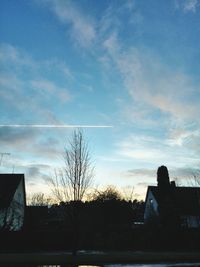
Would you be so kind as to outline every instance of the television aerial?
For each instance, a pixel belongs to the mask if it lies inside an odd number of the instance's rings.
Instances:
[[[8,157],[10,154],[11,153],[4,152],[0,152],[0,166],[1,166],[3,158],[3,157],[7,155]]]

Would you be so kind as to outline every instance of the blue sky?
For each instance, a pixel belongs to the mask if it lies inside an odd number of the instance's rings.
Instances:
[[[118,187],[134,186],[135,197],[144,197],[147,184],[156,184],[156,168],[163,164],[168,166],[172,178],[178,178],[183,182],[185,178],[191,176],[193,171],[200,168],[200,44],[200,0],[194,0],[139,0],[115,0],[111,1],[83,0],[29,0],[1,0],[0,5],[0,114],[0,125],[25,124],[55,124],[111,126],[113,128],[84,128],[85,135],[89,142],[92,157],[96,167],[96,173],[94,184],[100,187],[112,184]],[[12,171],[26,173],[27,192],[48,191],[46,180],[57,166],[62,166],[62,154],[73,129],[41,128],[24,128],[0,127],[0,138],[1,152],[8,152],[12,155],[3,157],[1,172]]]

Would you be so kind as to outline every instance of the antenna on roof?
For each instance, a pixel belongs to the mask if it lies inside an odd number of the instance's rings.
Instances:
[[[2,152],[0,152],[0,167],[2,163],[2,161],[4,156],[7,155],[8,155],[9,157],[10,153]]]

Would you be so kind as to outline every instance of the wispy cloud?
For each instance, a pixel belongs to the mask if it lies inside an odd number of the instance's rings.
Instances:
[[[62,155],[64,143],[62,144],[63,137],[59,140],[59,133],[55,137],[55,133],[48,133],[48,131],[45,132],[45,129],[28,128],[20,127],[15,128],[7,127],[0,127],[0,143],[2,151],[9,152],[11,155],[8,160],[5,161],[2,167],[7,171],[14,166],[16,171],[20,171],[25,172],[28,165],[33,164],[37,164],[41,165],[41,161],[44,165],[44,162],[50,162],[53,158],[54,164],[51,166],[55,166],[58,159]],[[39,169],[42,166],[38,166]],[[65,133],[63,136],[67,135]]]
[[[72,97],[69,91],[65,84],[67,79],[70,75],[70,70],[63,62],[53,61],[36,61],[24,51],[9,44],[2,44],[0,47],[0,62],[1,66],[0,81],[1,88],[0,93],[1,102],[5,104],[0,107],[4,109],[4,113],[13,114],[13,118],[17,116],[27,122],[27,116],[31,111],[33,116],[41,116],[42,113],[45,118],[45,113],[49,114],[52,110],[51,104],[53,100],[55,105],[63,104],[71,101]],[[61,77],[59,81],[52,81],[49,76],[54,74],[58,72]],[[41,72],[43,73],[41,78]]]
[[[5,64],[3,68],[8,67],[12,64],[13,71],[14,70],[19,70],[19,68],[26,67],[28,66],[29,70],[30,68],[34,68],[36,63],[32,58],[31,56],[26,53],[22,50],[11,45],[7,43],[1,43],[0,46],[0,60],[1,64]],[[6,62],[8,65],[6,67]]]
[[[175,1],[176,8],[182,9],[183,11],[187,13],[187,12],[191,12],[195,13],[200,4],[200,1],[198,0],[176,0],[176,3]]]
[[[134,134],[129,136],[117,144],[116,145],[117,149],[116,153],[126,158],[132,159],[135,164],[152,164],[156,166],[164,164],[173,168],[176,166],[181,167],[185,166],[189,166],[196,167],[199,163],[199,144],[197,138],[192,137],[184,142],[181,146],[176,145],[176,147],[172,146],[167,138],[163,138],[162,136],[158,137],[152,137],[148,135],[138,135]]]
[[[167,142],[172,146],[187,146],[193,139],[193,142],[195,138],[199,139],[200,134],[199,130],[195,130],[179,128],[174,128],[176,129],[171,129],[169,132],[169,134]],[[197,143],[196,144],[196,148],[198,148]]]
[[[145,177],[143,176],[153,178],[156,176],[156,169],[148,169],[142,168],[140,169],[131,169],[126,172],[126,176],[136,177],[140,176],[138,177]]]
[[[138,25],[142,23],[143,19],[143,17],[141,13],[138,9],[136,3],[136,1],[132,0],[125,0],[127,1],[119,2],[121,3],[114,1],[110,1],[108,6],[106,10],[104,11],[103,15],[100,20],[99,25],[100,35],[104,35],[105,36],[111,34],[112,32],[116,32],[123,31],[123,29],[129,25],[129,26]]]
[[[118,69],[124,83],[125,87],[132,98],[133,102],[133,106],[137,106],[137,114],[138,112],[138,107],[140,111],[139,114],[142,115],[142,109],[147,110],[149,114],[153,114],[157,111],[157,119],[167,116],[169,121],[185,123],[190,122],[195,118],[195,122],[199,124],[200,108],[195,96],[199,92],[198,85],[190,76],[180,70],[173,68],[171,69],[165,65],[162,61],[156,54],[151,52],[146,48],[141,49],[134,47],[122,49],[122,44],[118,36],[114,32],[105,40],[103,44],[107,51],[108,60],[111,60]],[[147,112],[143,112],[145,117]]]
[[[8,145],[14,148],[16,145],[19,149],[19,147],[26,146],[27,144],[31,144],[36,136],[37,136],[37,132],[33,129],[15,129],[8,127],[1,127],[0,130],[0,142],[1,146],[6,145]]]
[[[118,52],[119,54],[120,45],[118,41],[118,39],[117,32],[113,32],[104,42],[103,45],[109,53],[111,56],[115,57]]]
[[[67,89],[65,88],[63,88],[57,85],[53,82],[49,80],[39,79],[41,80],[32,80],[31,83],[32,87],[36,90],[38,90],[41,95],[41,97],[47,98],[51,98],[53,96],[57,96],[61,102],[68,102],[71,98],[71,97]]]
[[[115,71],[122,81],[122,88],[125,88],[130,97],[117,100],[118,104],[127,123],[125,126],[129,127],[135,133],[120,140],[116,144],[116,149],[115,154],[111,159],[131,160],[136,168],[135,174],[139,177],[141,175],[149,175],[149,179],[152,179],[152,170],[145,169],[145,173],[138,169],[139,166],[157,166],[165,164],[174,170],[175,167],[184,168],[188,166],[195,168],[199,163],[199,144],[198,140],[199,136],[200,116],[199,95],[199,83],[194,75],[165,61],[157,52],[144,46],[128,45],[123,40],[120,30],[120,26],[118,28],[112,25],[111,14],[111,6],[102,21],[102,28],[106,33],[102,42],[102,45],[106,52],[101,58],[102,68],[105,69],[107,74],[112,75]],[[198,7],[199,1],[183,1],[179,7],[186,12],[196,12]],[[120,25],[119,16],[115,21],[116,25]],[[135,6],[130,7],[135,9]]]
[[[152,182],[154,178],[154,183],[156,183],[157,175],[157,168],[160,166],[158,166],[153,169],[144,168],[138,169],[131,169],[127,171],[126,175],[134,178],[139,177],[146,177],[152,180]],[[175,178],[186,179],[190,178],[193,174],[194,173],[198,171],[198,169],[194,168],[187,167],[184,167],[180,168],[169,168],[168,170],[171,181],[172,180]]]
[[[46,173],[48,173],[51,168],[51,166],[46,164],[29,164],[22,167],[25,169],[26,178],[27,178],[29,183],[32,182],[36,182],[41,179],[45,179],[50,176],[47,176]]]
[[[63,25],[66,25],[69,30],[72,37],[79,45],[83,47],[87,47],[91,45],[95,39],[96,35],[95,23],[93,19],[91,17],[87,16],[76,6],[74,1],[67,1],[59,0],[61,1],[51,0],[42,0],[42,1],[57,17]]]
[[[134,166],[138,169],[136,166],[157,166],[164,164],[173,169],[177,167],[181,168],[189,166],[194,169],[199,163],[199,141],[198,143],[200,119],[200,107],[198,102],[199,86],[194,77],[179,69],[165,64],[158,54],[154,53],[147,48],[129,47],[125,48],[118,34],[115,31],[102,43],[107,52],[105,55],[107,67],[107,72],[113,72],[113,66],[115,66],[130,97],[119,102],[123,115],[126,115],[127,123],[133,131],[137,128],[137,132],[120,140],[116,144],[116,149],[114,158],[119,158],[132,160]],[[137,176],[144,175],[144,172],[138,171]],[[147,170],[148,175],[151,173]]]

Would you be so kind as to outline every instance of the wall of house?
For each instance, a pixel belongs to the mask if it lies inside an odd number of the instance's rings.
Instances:
[[[14,195],[13,199],[12,204],[14,208],[14,215],[13,226],[13,230],[20,230],[22,228],[24,220],[25,206],[24,186],[24,185],[23,181],[22,179]]]
[[[6,209],[1,209],[0,212],[0,228],[1,230],[3,226],[4,226],[6,218]]]
[[[9,207],[7,211],[7,223],[10,229],[10,230],[17,231],[21,229],[23,225],[24,219],[25,203],[24,198],[25,200],[23,185],[24,187],[23,181],[21,180],[14,195]]]
[[[148,222],[157,221],[158,219],[158,204],[154,196],[150,190],[148,193],[148,194],[145,205],[144,220],[145,223],[150,223]]]
[[[181,216],[181,226],[185,228],[200,228],[200,216]]]

